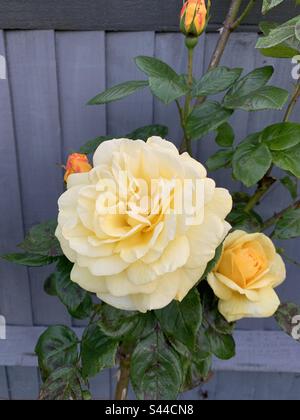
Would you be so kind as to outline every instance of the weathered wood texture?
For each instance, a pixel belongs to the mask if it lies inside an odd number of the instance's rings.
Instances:
[[[130,31],[178,31],[178,14],[183,0],[67,0],[0,0],[0,29],[46,29],[69,30],[91,30]],[[213,29],[223,22],[230,0],[216,0],[213,9],[209,29]],[[269,14],[271,20],[281,21],[294,15],[294,0],[286,0],[284,5],[280,6]],[[256,6],[245,22],[247,30],[257,30],[257,23],[261,13],[261,2],[257,2]],[[248,0],[244,0],[244,7]],[[245,26],[240,29],[245,31]]]
[[[0,215],[0,253],[12,252],[22,239],[25,231],[37,223],[56,216],[56,200],[63,188],[61,166],[70,151],[75,151],[84,142],[98,135],[109,134],[124,134],[139,126],[153,122],[167,124],[170,129],[169,137],[178,145],[182,137],[175,106],[165,107],[151,96],[146,90],[120,103],[113,103],[106,107],[89,107],[85,105],[88,99],[112,84],[144,76],[135,67],[132,60],[136,55],[147,54],[162,58],[181,72],[185,71],[186,61],[182,54],[184,50],[181,35],[173,33],[135,32],[118,33],[98,31],[78,32],[56,32],[48,31],[0,31],[0,53],[7,61],[8,78],[0,81]],[[43,326],[56,323],[72,324],[72,320],[58,301],[45,295],[43,291],[43,281],[51,269],[26,270],[0,261],[0,314],[5,315],[9,325],[21,326]],[[242,66],[248,71],[259,65],[273,64],[275,68],[274,82],[288,88],[292,87],[293,80],[291,76],[292,64],[287,61],[265,59],[253,48],[257,37],[256,33],[238,33],[233,35],[231,42],[224,56],[223,63],[229,66]],[[40,384],[36,368],[10,366],[0,370],[0,398],[32,398]],[[281,112],[256,113],[250,114],[239,112],[232,119],[238,141],[242,140],[247,134],[281,118]],[[210,54],[215,44],[217,34],[211,33],[203,37],[199,46],[194,75],[200,76],[207,66]],[[288,264],[288,281],[278,290],[282,300],[300,301],[297,267]],[[271,215],[275,208],[283,207],[288,197],[280,185],[270,193],[262,208],[264,215]],[[286,382],[291,389],[300,384],[297,378],[272,374],[276,384],[267,391],[268,378],[260,387],[262,395],[272,397]],[[194,145],[195,152],[202,163],[216,148],[211,135]],[[248,330],[277,329],[273,320],[250,320],[239,323],[239,328]],[[108,372],[103,380],[97,378],[92,384],[99,398],[107,398],[110,394],[107,384],[112,384],[112,374]],[[229,172],[218,172],[213,175],[219,185],[241,191],[242,186],[232,180]],[[257,397],[258,393],[248,392],[243,377],[248,378],[251,385],[263,377],[244,374],[235,377],[237,381],[242,381],[241,396]],[[216,399],[226,378],[233,378],[232,374],[217,375],[213,394]],[[290,241],[287,246],[289,255],[299,260],[299,241]],[[283,364],[290,364],[292,372],[293,361],[283,353],[281,357]],[[250,352],[258,343],[249,341]],[[255,370],[255,366],[248,365],[244,370]],[[223,397],[233,395],[229,389],[228,394],[220,393]],[[300,114],[298,105],[295,115]]]

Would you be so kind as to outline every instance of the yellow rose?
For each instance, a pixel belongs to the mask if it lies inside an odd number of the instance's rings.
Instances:
[[[181,301],[198,281],[204,272],[208,262],[215,256],[215,252],[230,230],[230,226],[225,220],[232,207],[232,199],[227,190],[216,188],[214,181],[208,178],[205,168],[186,153],[181,155],[173,144],[158,137],[152,137],[147,142],[124,139],[113,140],[102,143],[95,153],[93,158],[94,168],[88,173],[70,175],[68,179],[68,190],[59,198],[59,209],[58,226],[56,233],[65,254],[74,265],[70,278],[84,289],[94,293],[105,302],[120,309],[145,311],[165,307],[174,299]],[[203,183],[202,206],[203,213],[201,218],[199,205],[192,213],[184,208],[182,212],[175,211],[174,185],[188,179],[194,181],[199,180]],[[185,200],[194,202],[195,195],[189,188]],[[198,219],[198,224],[190,224],[191,215]],[[152,188],[147,188],[153,180],[157,181]],[[169,187],[171,194],[164,194]]]
[[[220,300],[219,305],[219,310],[229,323],[244,318],[261,318],[273,316],[280,304],[279,298],[273,289],[282,283],[286,277],[286,272],[285,265],[280,255],[277,254],[273,243],[266,235],[259,233],[251,234],[241,231],[236,231],[228,235],[224,243],[223,253],[219,262],[214,270],[208,277],[208,281],[214,292]]]

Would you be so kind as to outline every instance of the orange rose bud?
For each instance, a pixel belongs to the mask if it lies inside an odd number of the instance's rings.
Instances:
[[[67,182],[68,177],[72,174],[89,172],[92,168],[92,167],[89,162],[88,157],[84,154],[74,153],[69,156],[67,161],[66,170],[64,178],[64,181]]]
[[[207,16],[207,9],[206,5],[205,0],[187,0],[184,5],[181,12],[180,23],[180,27],[181,31],[186,35],[199,37],[205,29]]]

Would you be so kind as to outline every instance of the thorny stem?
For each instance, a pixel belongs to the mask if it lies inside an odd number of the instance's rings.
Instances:
[[[284,118],[284,122],[287,122],[290,118],[293,112],[298,100],[300,96],[300,78],[297,84],[296,84],[294,92],[291,100],[289,104],[286,112]]]
[[[120,367],[119,376],[116,388],[115,395],[115,400],[119,401],[123,401],[127,399],[130,374],[131,351],[125,347],[121,347],[120,350]]]
[[[279,220],[289,211],[295,209],[299,209],[300,207],[300,200],[297,201],[286,208],[280,212],[276,214],[266,221],[263,225],[263,226],[262,230],[264,231],[271,227]]]
[[[250,1],[239,18],[236,20],[232,26],[232,30],[234,30],[240,26],[240,25],[249,14],[253,8],[255,4],[256,0],[250,0]]]

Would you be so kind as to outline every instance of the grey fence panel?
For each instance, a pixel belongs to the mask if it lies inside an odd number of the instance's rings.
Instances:
[[[61,132],[58,101],[58,93],[54,35],[53,31],[41,31],[23,32],[7,32],[7,54],[9,65],[9,75],[11,84],[18,157],[23,203],[23,211],[26,230],[40,222],[56,217],[57,213],[57,198],[63,189],[62,172],[58,166],[62,162],[61,149]],[[47,325],[56,322],[68,322],[68,317],[64,309],[59,303],[47,297],[43,290],[43,281],[52,270],[47,268],[30,270],[34,319],[35,324]]]
[[[130,80],[141,80],[147,77],[138,69],[133,61],[135,57],[142,55],[154,55],[154,43],[155,37],[153,32],[141,32],[139,33],[111,33],[107,34],[106,43],[106,61],[107,87]],[[117,136],[124,135],[141,126],[152,124],[153,118],[153,99],[149,91],[145,89],[122,101],[107,105],[107,134]]]
[[[56,217],[57,209],[57,199],[63,189],[62,172],[58,165],[64,163],[68,153],[75,151],[86,141],[99,135],[125,135],[137,127],[155,122],[169,126],[169,138],[179,145],[182,135],[175,105],[166,107],[152,97],[146,89],[120,102],[102,106],[89,107],[85,105],[88,100],[106,87],[128,80],[144,79],[144,75],[135,66],[133,58],[138,55],[154,55],[174,66],[179,73],[185,73],[186,59],[183,55],[184,48],[181,35],[174,33],[136,32],[114,33],[94,32],[8,31],[0,34],[0,54],[6,56],[8,64],[8,80],[0,80],[0,156],[0,196],[5,198],[0,200],[0,253],[11,252],[22,239],[24,230],[41,221]],[[43,290],[43,281],[52,268],[27,270],[0,261],[0,313],[6,315],[9,325],[46,325],[58,323],[72,324],[70,318],[62,306],[56,299],[46,296]],[[212,383],[188,394],[192,398],[205,399],[208,391],[208,398],[240,399],[263,398],[298,397],[299,379],[298,375],[227,373],[217,373]],[[242,67],[249,72],[257,66],[271,64],[275,67],[274,83],[291,89],[293,81],[290,73],[292,66],[289,62],[262,58],[253,48],[258,35],[253,32],[234,34],[221,63],[230,67]],[[36,368],[9,367],[5,370],[0,367],[0,398],[36,398],[39,380]],[[247,134],[280,119],[282,113],[274,112],[249,114],[244,112],[237,112],[232,119],[237,141],[243,140]],[[210,32],[201,40],[195,65],[195,77],[200,76],[206,68],[218,35]],[[101,399],[112,397],[115,372],[109,371],[91,381],[95,397]],[[288,265],[289,279],[280,289],[281,299],[300,300],[297,266]],[[279,186],[272,191],[261,206],[265,216],[272,214],[275,207],[284,206],[289,198],[285,190]],[[202,163],[217,149],[212,135],[194,145],[197,156]],[[233,181],[229,172],[220,171],[209,175],[216,179],[218,185],[238,190],[242,188],[240,184]],[[240,323],[239,327],[247,329],[275,329],[277,325],[271,320],[251,320]],[[299,259],[299,240],[287,243],[287,251],[290,256]],[[295,114],[299,114],[299,105]]]

